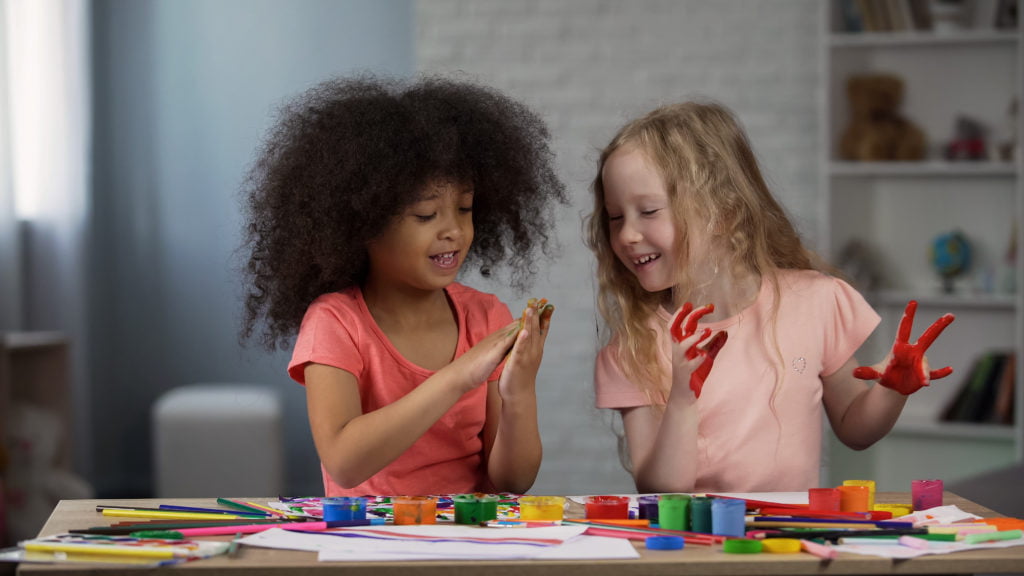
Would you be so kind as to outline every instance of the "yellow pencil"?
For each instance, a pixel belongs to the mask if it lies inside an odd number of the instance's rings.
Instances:
[[[111,509],[103,509],[101,513],[105,516],[141,518],[176,519],[183,520],[217,520],[234,519],[251,518],[251,516],[246,517],[230,514],[187,512],[178,511],[117,509]]]
[[[47,552],[58,552],[117,556],[127,556],[169,559],[187,555],[186,553],[168,549],[161,549],[140,547],[103,545],[69,544],[37,542],[26,542],[23,546],[26,551]]]

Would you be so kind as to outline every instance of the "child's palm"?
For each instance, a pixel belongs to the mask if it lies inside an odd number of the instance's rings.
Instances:
[[[874,367],[863,366],[855,369],[853,374],[856,378],[868,380],[878,380],[881,385],[897,391],[904,395],[909,395],[929,384],[930,380],[942,378],[952,373],[952,367],[947,367],[936,370],[929,370],[925,356],[925,351],[955,318],[953,314],[945,314],[933,323],[914,344],[909,343],[917,302],[912,300],[907,305],[899,326],[895,342],[887,364],[881,373]]]

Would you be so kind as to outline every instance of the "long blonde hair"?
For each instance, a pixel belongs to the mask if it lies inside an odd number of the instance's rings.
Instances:
[[[597,307],[617,345],[618,360],[626,376],[641,387],[656,404],[661,395],[659,384],[663,377],[657,361],[656,333],[649,328],[649,319],[665,299],[665,294],[647,292],[612,252],[602,170],[608,158],[618,149],[628,146],[641,150],[666,184],[677,229],[676,247],[678,276],[676,294],[694,294],[697,288],[688,270],[690,241],[686,230],[697,224],[711,233],[711,245],[730,257],[723,270],[732,273],[746,269],[772,281],[775,288],[775,307],[779,297],[776,277],[779,269],[831,270],[817,255],[805,247],[786,213],[767,186],[746,135],[735,116],[725,106],[712,102],[689,101],[660,107],[624,126],[601,152],[592,189],[595,207],[584,223],[586,243],[597,259]]]

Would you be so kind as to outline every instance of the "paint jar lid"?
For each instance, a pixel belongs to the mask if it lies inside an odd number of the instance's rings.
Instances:
[[[774,553],[798,553],[802,550],[800,540],[793,538],[767,538],[762,541],[762,548],[763,552]]]
[[[723,544],[723,550],[725,553],[742,554],[749,554],[760,553],[762,550],[762,541],[758,540],[742,538],[728,538]]]
[[[676,550],[684,548],[684,538],[679,536],[667,535],[662,536],[650,536],[645,539],[646,548],[652,550]]]

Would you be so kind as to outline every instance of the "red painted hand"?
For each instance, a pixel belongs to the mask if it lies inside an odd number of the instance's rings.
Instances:
[[[912,300],[907,305],[899,326],[890,361],[882,373],[871,367],[857,367],[853,373],[856,378],[867,380],[878,380],[881,385],[897,391],[904,395],[912,394],[921,388],[929,385],[930,380],[939,379],[947,376],[953,372],[951,367],[928,371],[924,367],[924,355],[926,350],[955,318],[953,314],[945,314],[933,323],[913,345],[909,343],[917,302]]]
[[[718,332],[711,338],[711,329],[705,329],[698,341],[685,352],[685,357],[690,361],[701,355],[704,359],[690,377],[690,388],[699,399],[704,382],[711,370],[715,358],[725,343],[728,336],[726,332]],[[670,327],[670,334],[674,342],[680,342],[684,339],[695,334],[698,321],[702,317],[714,311],[714,304],[708,304],[695,310],[691,303],[687,302],[677,313]]]

